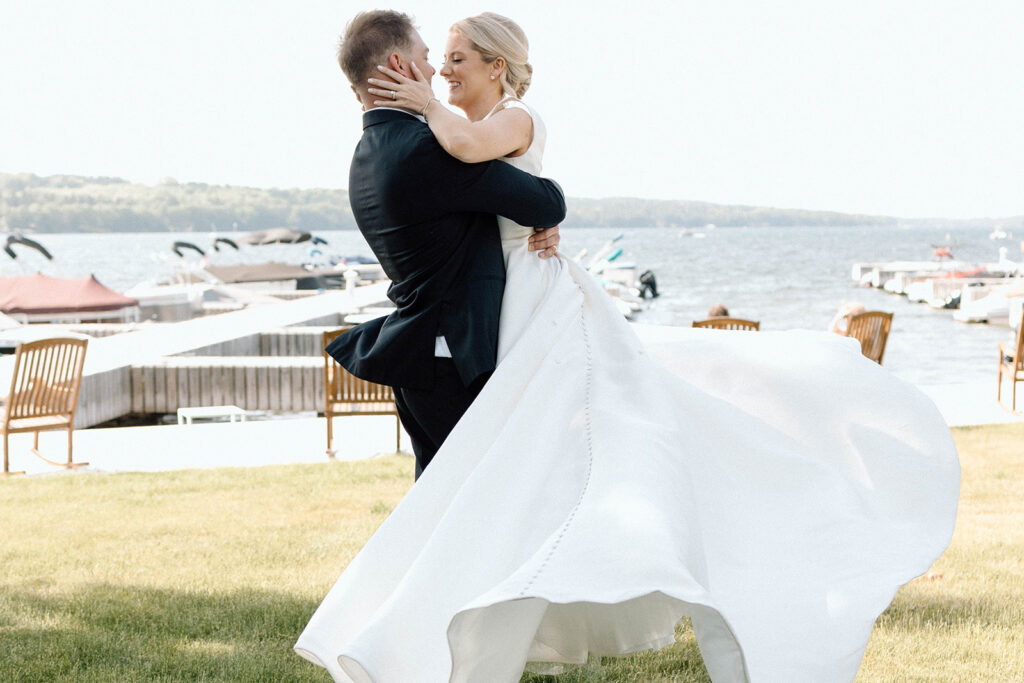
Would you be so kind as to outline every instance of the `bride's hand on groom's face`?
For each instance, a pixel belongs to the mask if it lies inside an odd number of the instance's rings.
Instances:
[[[557,255],[557,247],[560,241],[559,230],[559,225],[548,229],[536,229],[533,235],[529,239],[528,251],[539,251],[538,257],[545,259]]]
[[[386,106],[403,108],[419,115],[425,107],[435,96],[429,82],[414,62],[408,62],[414,78],[410,78],[397,71],[385,66],[377,66],[383,78],[368,78],[370,86],[367,92],[382,98],[374,101],[374,106]]]

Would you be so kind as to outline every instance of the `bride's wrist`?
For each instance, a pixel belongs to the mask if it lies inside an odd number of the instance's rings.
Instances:
[[[430,107],[431,103],[440,101],[435,97],[431,97],[426,103],[423,107],[420,113],[425,119],[426,117],[428,108]]]

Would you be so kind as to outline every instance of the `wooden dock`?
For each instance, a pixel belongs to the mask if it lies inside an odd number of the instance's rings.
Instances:
[[[293,300],[253,306],[242,310],[175,323],[143,324],[134,331],[90,339],[75,424],[79,429],[99,424],[136,412],[174,413],[178,407],[231,403],[250,410],[274,410],[293,412],[316,410],[322,391],[322,358],[319,339],[324,327],[338,327],[345,316],[386,301],[387,282],[344,291],[334,291]],[[8,387],[13,366],[13,357],[0,358],[0,385]],[[45,326],[35,326],[25,332],[39,336],[59,336],[59,330],[49,335]]]
[[[322,357],[222,357],[183,356],[163,358],[159,362],[132,366],[130,379],[131,413],[173,413],[180,407],[222,405],[235,405],[245,410],[295,412],[323,411],[324,363]]]

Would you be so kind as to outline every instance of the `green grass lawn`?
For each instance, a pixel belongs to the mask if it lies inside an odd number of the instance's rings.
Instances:
[[[412,478],[412,459],[394,457],[364,461],[243,469],[201,470],[147,474],[77,474],[0,480],[0,681],[326,681],[325,672],[292,654],[291,645],[338,574],[408,489]],[[927,575],[905,586],[877,624],[857,681],[1024,681],[1024,443],[1024,425],[954,429],[964,470],[959,521],[952,546]],[[676,644],[659,652],[600,662],[555,678],[526,674],[523,681],[567,683],[601,681],[708,681],[691,630],[683,623]]]

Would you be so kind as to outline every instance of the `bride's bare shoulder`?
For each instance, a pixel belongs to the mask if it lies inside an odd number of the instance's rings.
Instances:
[[[509,139],[515,141],[516,147],[503,156],[509,157],[516,157],[526,153],[533,141],[535,130],[535,120],[537,116],[534,110],[518,99],[510,97],[499,103],[490,118],[501,121],[503,126],[508,128]]]

